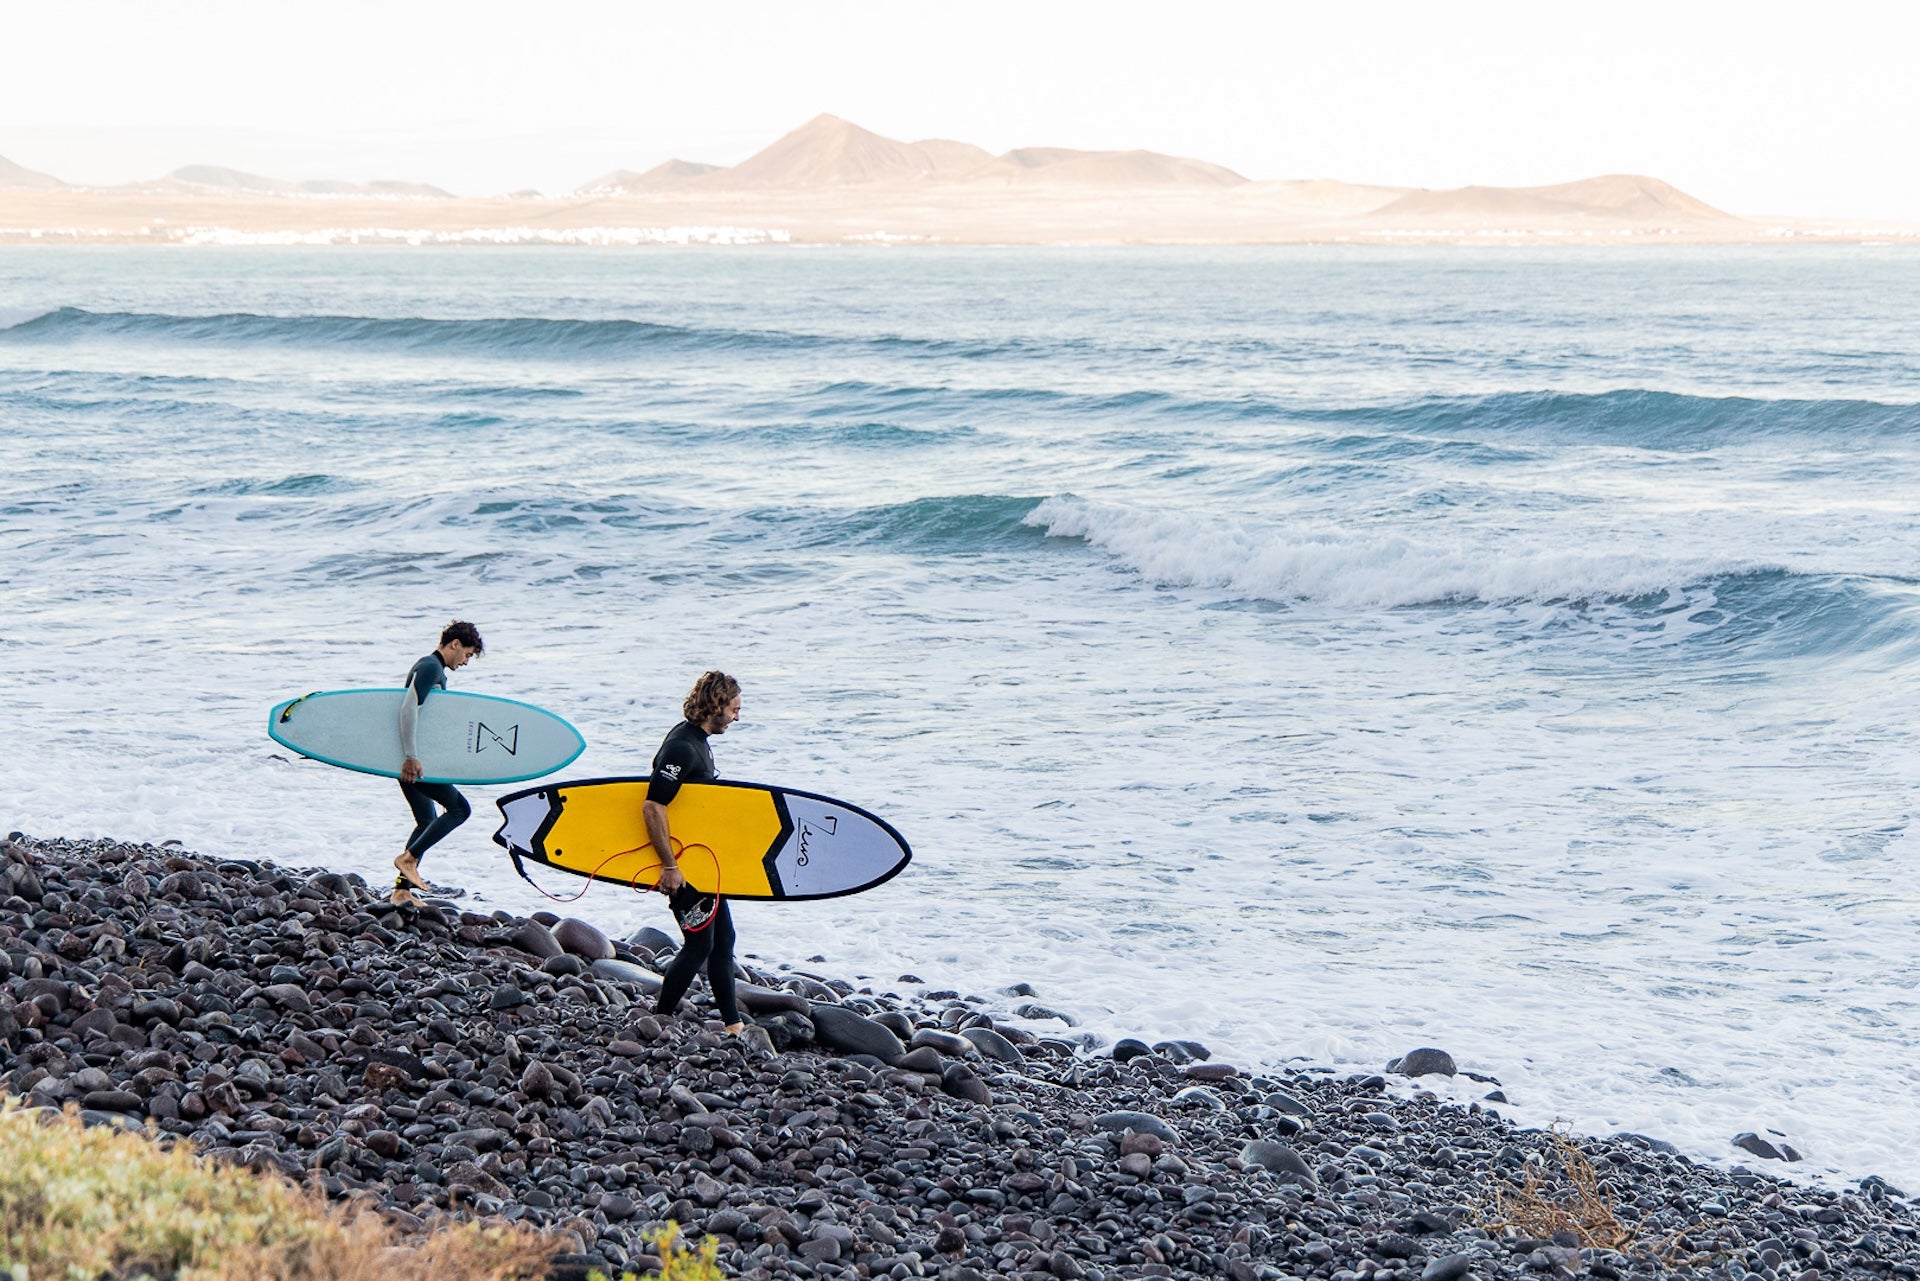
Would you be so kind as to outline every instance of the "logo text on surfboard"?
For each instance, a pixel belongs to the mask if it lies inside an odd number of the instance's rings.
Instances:
[[[811,823],[801,822],[799,833],[799,850],[795,866],[806,867],[809,862],[809,841],[815,831]],[[820,820],[821,828],[829,837],[836,834],[838,818],[828,815]]]
[[[469,738],[470,751],[477,755],[486,751],[490,747],[501,749],[511,756],[517,755],[518,735],[518,723],[497,731],[483,722],[474,722],[470,725]]]

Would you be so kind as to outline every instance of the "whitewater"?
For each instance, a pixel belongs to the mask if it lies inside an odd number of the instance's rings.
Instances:
[[[385,878],[410,819],[393,783],[290,758],[265,736],[267,707],[308,690],[394,684],[452,617],[476,621],[488,648],[453,684],[550,706],[587,736],[576,777],[641,772],[698,672],[723,667],[744,684],[744,722],[714,744],[722,775],[835,794],[886,816],[914,845],[910,870],[869,895],[798,906],[735,905],[743,952],[896,991],[948,989],[1071,1015],[1028,1024],[1081,1037],[1193,1038],[1231,1062],[1370,1069],[1434,1044],[1498,1083],[1523,1123],[1651,1134],[1726,1164],[1737,1132],[1772,1132],[1806,1155],[1794,1177],[1920,1186],[1905,1123],[1920,1085],[1913,678],[1920,660],[1920,259],[1896,249],[1472,250],[822,250],[735,248],[0,249],[0,827],[151,841]],[[501,788],[472,788],[476,817],[426,861],[480,909],[550,906],[490,843]],[[659,899],[604,885],[560,909],[618,931],[670,924]],[[1421,1082],[1471,1100],[1489,1084]]]

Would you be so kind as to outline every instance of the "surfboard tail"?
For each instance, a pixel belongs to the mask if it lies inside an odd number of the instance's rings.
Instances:
[[[545,789],[535,789],[500,799],[497,804],[502,813],[502,823],[492,838],[511,854],[523,857],[530,856],[544,861],[543,839],[560,810],[556,793]]]

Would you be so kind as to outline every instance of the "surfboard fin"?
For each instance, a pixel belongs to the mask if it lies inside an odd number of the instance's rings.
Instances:
[[[279,717],[279,723],[284,724],[288,721],[294,709],[319,691],[315,691],[289,702],[283,709]]]

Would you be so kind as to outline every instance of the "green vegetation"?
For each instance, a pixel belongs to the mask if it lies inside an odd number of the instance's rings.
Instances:
[[[396,1276],[432,1277],[439,1281],[520,1281],[543,1276],[556,1245],[531,1231],[504,1226],[448,1224],[409,1240],[377,1214],[330,1203],[319,1192],[299,1189],[284,1179],[199,1159],[187,1143],[164,1143],[149,1134],[82,1125],[74,1107],[58,1116],[0,1099],[0,1275],[23,1281],[98,1281],[102,1278],[166,1278],[181,1281],[385,1281]],[[678,1274],[687,1281],[719,1275],[692,1271]]]
[[[723,1274],[715,1262],[719,1243],[711,1236],[705,1237],[697,1250],[679,1239],[679,1224],[669,1221],[647,1232],[647,1239],[653,1246],[662,1264],[660,1271],[651,1275],[648,1281],[723,1281]],[[590,1274],[589,1281],[609,1281],[606,1274],[596,1271]],[[621,1281],[641,1281],[633,1271],[622,1273]]]

